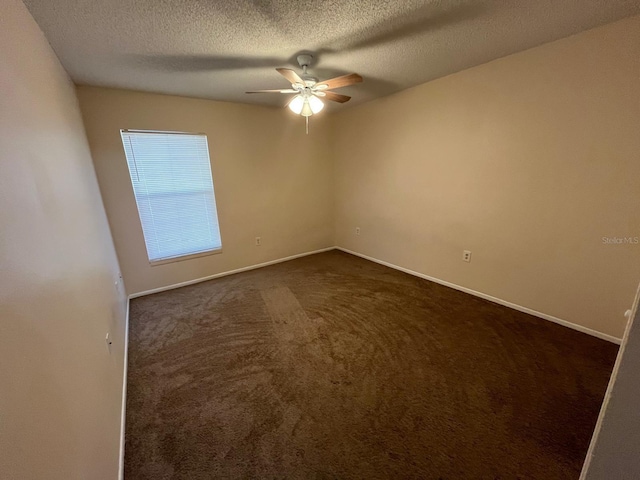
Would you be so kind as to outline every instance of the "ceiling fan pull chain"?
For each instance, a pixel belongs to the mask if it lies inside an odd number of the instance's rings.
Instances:
[[[309,117],[307,116],[305,117],[306,123],[306,133],[308,136],[309,132]]]

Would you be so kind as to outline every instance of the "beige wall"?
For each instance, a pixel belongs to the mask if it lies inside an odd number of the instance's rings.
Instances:
[[[603,245],[602,237],[640,237],[640,17],[636,17],[535,48],[338,113],[332,117],[336,199],[336,241],[337,245],[620,338],[625,324],[624,311],[629,308],[640,276],[640,245]],[[461,261],[463,248],[473,251],[471,264]],[[361,227],[361,236],[354,235],[355,226]]]
[[[57,479],[113,479],[117,478],[123,363],[125,297],[116,293],[114,282],[118,277],[118,266],[107,224],[73,86],[42,34],[20,0],[5,0],[0,5],[0,420],[0,478],[16,480]],[[113,335],[114,343],[110,355],[104,342],[107,331]]]
[[[332,246],[332,166],[327,150],[326,128],[322,120],[311,119],[311,135],[304,135],[304,123],[301,118],[279,109],[93,87],[78,87],[78,94],[104,202],[129,293],[136,293],[292,255]],[[168,264],[149,266],[141,228],[119,131],[123,128],[207,133],[223,247],[223,253]],[[262,246],[255,246],[255,236],[261,236]]]

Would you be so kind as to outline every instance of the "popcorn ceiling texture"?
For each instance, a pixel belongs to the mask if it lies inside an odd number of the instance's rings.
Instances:
[[[636,0],[452,0],[381,2],[362,0],[311,1],[223,0],[100,0],[25,0],[26,4],[76,84],[96,85],[229,101],[279,106],[285,104],[287,97],[279,95],[245,95],[245,90],[286,88],[286,81],[275,72],[274,67],[298,67],[294,56],[303,50],[317,53],[317,65],[310,72],[321,79],[355,71],[365,77],[365,84],[339,90],[354,98],[348,104],[330,106],[340,109],[373,99],[513,53],[632,15],[640,13],[640,3]]]

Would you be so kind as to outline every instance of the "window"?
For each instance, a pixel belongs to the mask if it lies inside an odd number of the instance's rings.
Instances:
[[[206,135],[174,132],[164,132],[120,130],[150,263],[162,263],[191,255],[221,251],[221,243]]]

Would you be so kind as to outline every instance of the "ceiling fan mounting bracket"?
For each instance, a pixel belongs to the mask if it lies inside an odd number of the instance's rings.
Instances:
[[[301,54],[297,56],[297,61],[301,68],[306,72],[306,68],[310,66],[313,61],[313,55],[309,54]]]

